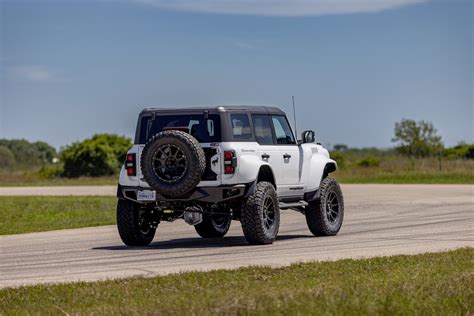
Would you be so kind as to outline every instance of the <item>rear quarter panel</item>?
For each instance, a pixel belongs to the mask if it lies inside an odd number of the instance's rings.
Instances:
[[[232,150],[236,152],[237,158],[237,169],[235,174],[229,175],[222,174],[222,184],[228,184],[249,183],[256,180],[260,167],[263,163],[261,159],[258,154],[258,144],[255,142],[225,142],[221,144],[222,151]]]

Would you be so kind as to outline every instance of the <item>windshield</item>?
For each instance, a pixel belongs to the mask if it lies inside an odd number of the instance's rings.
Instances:
[[[140,126],[139,143],[143,144],[147,142],[149,138],[160,132],[167,130],[180,130],[189,133],[197,139],[201,143],[220,142],[221,140],[220,116],[216,114],[209,114],[206,119],[203,114],[198,114],[194,115],[164,115],[156,116],[154,121],[151,116],[145,116],[141,118]]]

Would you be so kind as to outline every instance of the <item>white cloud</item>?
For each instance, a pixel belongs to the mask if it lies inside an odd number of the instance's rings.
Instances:
[[[131,1],[147,4],[166,9],[188,11],[211,13],[253,15],[280,16],[313,16],[337,14],[348,14],[370,12],[376,12],[390,9],[394,9],[402,6],[429,1],[430,0],[133,0]]]
[[[25,79],[31,81],[47,81],[52,80],[54,76],[51,70],[47,69],[46,67],[40,66],[15,66],[10,68],[11,74],[18,78]]]

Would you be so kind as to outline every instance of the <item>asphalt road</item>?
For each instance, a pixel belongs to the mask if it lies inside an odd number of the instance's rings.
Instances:
[[[279,239],[271,246],[248,246],[243,238],[239,222],[234,222],[227,237],[216,240],[205,240],[198,237],[193,228],[181,221],[160,224],[155,240],[149,248],[128,248],[122,245],[115,227],[110,226],[7,236],[0,236],[0,287],[5,287],[39,283],[93,280],[141,275],[149,276],[191,270],[205,270],[256,265],[280,266],[302,261],[319,260],[331,260],[439,251],[469,246],[474,248],[474,185],[344,185],[343,189],[346,205],[345,221],[339,236],[322,238],[312,237],[307,228],[303,215],[292,211],[283,211]]]

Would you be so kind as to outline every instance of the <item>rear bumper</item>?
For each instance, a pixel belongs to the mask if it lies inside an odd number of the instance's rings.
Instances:
[[[233,185],[206,187],[198,187],[194,190],[184,197],[176,198],[169,198],[156,193],[156,202],[165,201],[199,201],[211,203],[217,203],[232,199],[244,197],[248,196],[255,191],[255,182],[250,182],[252,183]],[[154,201],[137,201],[137,192],[141,190],[150,190],[150,188],[132,187],[123,186],[119,184],[117,190],[117,196],[118,198],[131,200],[140,203],[149,203]]]

